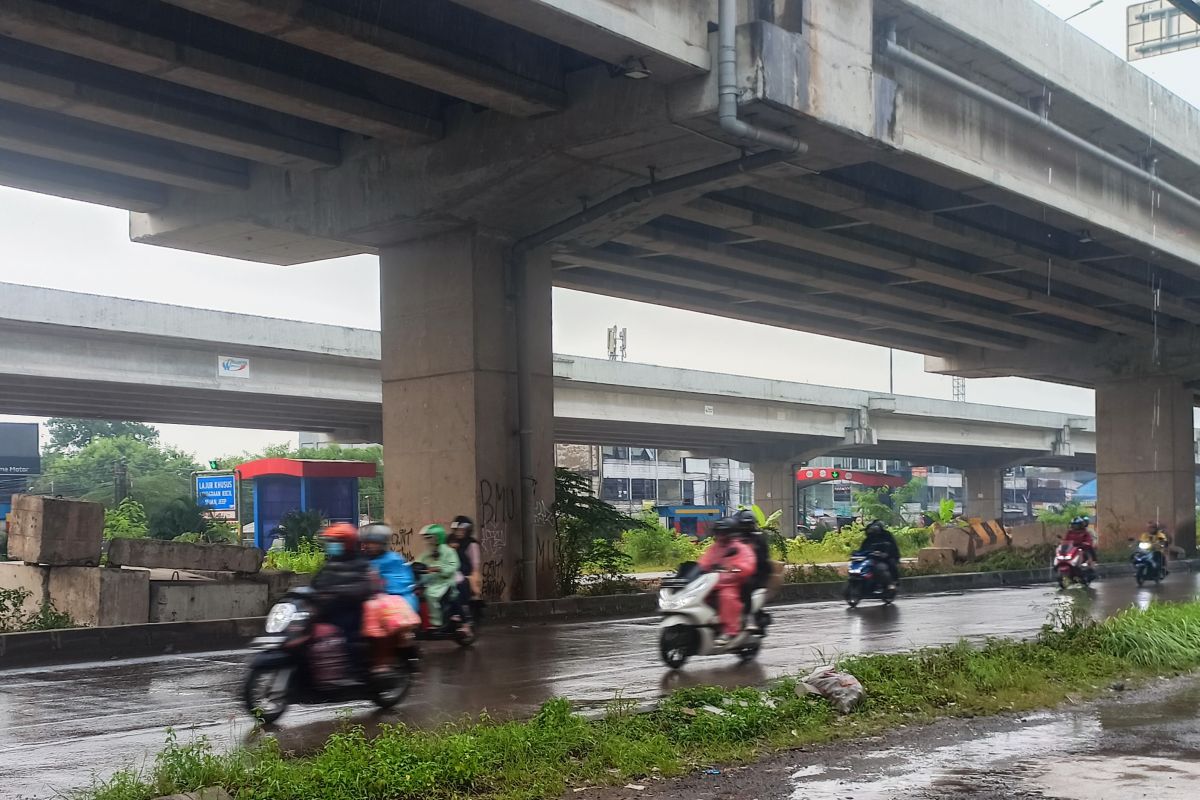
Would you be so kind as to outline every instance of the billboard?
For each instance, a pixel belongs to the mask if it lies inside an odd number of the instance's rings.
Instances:
[[[1200,21],[1195,17],[1200,16],[1200,4],[1178,0],[1152,0],[1131,5],[1127,9],[1127,60],[1131,61],[1200,47]]]
[[[39,427],[37,423],[20,423],[0,422],[0,475],[38,475],[41,471],[39,442],[38,441]]]

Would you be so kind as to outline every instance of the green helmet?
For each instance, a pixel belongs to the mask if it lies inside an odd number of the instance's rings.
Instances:
[[[447,540],[447,535],[443,526],[439,524],[431,524],[423,527],[420,532],[420,536],[428,536],[432,537],[437,541],[438,545],[445,545]]]

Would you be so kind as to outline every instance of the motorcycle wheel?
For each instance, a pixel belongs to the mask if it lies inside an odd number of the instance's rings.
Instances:
[[[849,582],[846,587],[844,594],[844,598],[850,608],[855,608],[861,602],[862,596],[862,591],[860,586],[855,582]]]
[[[893,605],[895,601],[897,593],[894,591],[890,591],[885,589],[880,596],[885,607]]]
[[[395,679],[390,688],[382,690],[373,690],[371,694],[371,700],[380,710],[389,710],[401,702],[408,693],[412,684],[412,675],[407,669],[395,669]]]
[[[286,712],[290,704],[288,689],[291,679],[292,668],[268,667],[252,667],[247,674],[242,686],[242,698],[244,706],[249,713],[264,724],[274,723]]]
[[[738,661],[742,664],[748,663],[756,659],[760,651],[761,645],[757,643],[741,648],[738,653]]]
[[[695,632],[685,626],[677,625],[662,630],[660,637],[660,655],[665,665],[672,670],[680,669],[695,652]]]
[[[454,640],[459,646],[464,648],[472,646],[478,637],[473,626],[470,632],[465,632],[461,629],[456,630],[454,634]]]
[[[1141,587],[1145,584],[1146,577],[1144,569],[1139,568],[1136,573],[1136,581],[1138,586]]]
[[[1067,574],[1060,573],[1058,582],[1061,590],[1067,590],[1071,584],[1071,578]]]

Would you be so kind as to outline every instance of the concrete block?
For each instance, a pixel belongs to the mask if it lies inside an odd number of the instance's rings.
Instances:
[[[76,624],[94,627],[103,627],[120,625],[143,624],[149,621],[149,575],[146,571],[91,567],[55,567],[49,571],[49,596],[56,610],[68,614]]]
[[[150,622],[168,622],[231,619],[264,616],[269,608],[267,584],[247,581],[229,582],[155,582],[150,583]]]
[[[10,557],[24,562],[57,566],[98,566],[100,561],[103,532],[103,506],[98,503],[30,495],[16,495],[13,499],[8,545]]]
[[[1010,527],[1008,530],[1011,541],[1012,547],[1016,549],[1028,549],[1048,544],[1056,543],[1062,538],[1054,526],[1048,526],[1041,522],[1034,522]]]
[[[311,581],[313,575],[272,570],[259,573],[247,579],[267,585],[268,603],[273,604],[277,602],[291,589],[308,585]]]
[[[955,563],[956,557],[956,551],[952,548],[948,548],[931,547],[921,549],[918,554],[918,567],[923,568],[931,568],[947,566],[951,566]]]
[[[197,544],[146,539],[116,539],[109,544],[108,563],[115,566],[131,566],[212,572],[229,571],[241,573],[257,573],[261,568],[264,553],[259,548],[248,548],[237,545],[211,544]]]
[[[48,597],[48,582],[49,568],[15,561],[0,562],[0,589],[9,590],[24,590],[29,593],[19,610],[22,615],[36,614]]]

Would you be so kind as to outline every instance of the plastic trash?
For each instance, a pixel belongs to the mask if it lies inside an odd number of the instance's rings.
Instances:
[[[825,698],[842,714],[848,714],[857,706],[865,694],[865,690],[861,683],[852,675],[828,667],[818,669],[803,679],[797,689],[800,694],[807,693],[818,694]]]

